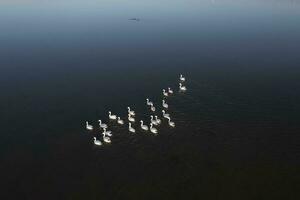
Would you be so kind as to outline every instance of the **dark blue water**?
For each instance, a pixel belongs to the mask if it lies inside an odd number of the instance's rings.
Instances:
[[[0,165],[3,199],[247,199],[299,199],[296,183],[300,176],[300,142],[299,138],[300,126],[300,2],[291,0],[274,0],[256,1],[238,0],[164,1],[156,2],[131,0],[45,1],[4,1],[0,1]],[[156,136],[142,132],[136,124],[137,134],[130,134],[126,128],[109,122],[107,114],[109,110],[125,119],[127,105],[136,111],[138,120],[149,121],[149,111],[145,105],[145,98],[150,97],[160,111],[161,89],[170,86],[177,94],[167,99],[170,107],[169,111],[176,126],[173,130],[165,123],[158,128],[160,133]],[[90,121],[96,128],[98,118],[107,122],[113,132],[112,144],[95,147],[92,141],[93,136],[100,138],[100,131],[85,131],[85,120]],[[178,79],[180,72],[186,76],[187,93],[177,93]]]

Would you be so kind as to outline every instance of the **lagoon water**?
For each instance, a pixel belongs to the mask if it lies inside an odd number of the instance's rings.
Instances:
[[[1,130],[0,138],[1,186],[6,199],[207,199],[298,199],[296,183],[299,179],[300,87],[300,3],[295,0],[266,0],[262,1],[234,0],[217,0],[159,1],[115,0],[11,1],[5,0],[0,2],[0,114]],[[160,111],[161,90],[169,85],[176,93],[167,99],[170,107],[168,111],[176,125],[174,129],[169,128],[166,123],[159,127],[159,134],[155,136],[140,130],[138,125],[133,125],[137,130],[137,134],[130,134],[125,126],[119,126],[109,121],[107,114],[109,110],[125,119],[128,105],[137,112],[137,119],[149,120],[149,112],[145,105],[145,99],[150,97]],[[99,147],[93,145],[92,138],[95,134],[100,139],[100,130],[89,132],[84,129],[86,119],[96,127],[98,118],[104,120],[113,132],[112,144]],[[186,76],[187,93],[178,93],[178,79],[180,72]],[[134,18],[141,20],[128,20]]]

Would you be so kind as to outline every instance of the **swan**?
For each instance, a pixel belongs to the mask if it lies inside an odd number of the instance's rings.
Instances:
[[[116,115],[112,115],[111,112],[112,111],[107,112],[109,113],[109,119],[116,120],[117,118],[117,116]]]
[[[94,144],[100,146],[102,145],[101,141],[96,139],[96,137],[93,137],[94,141]]]
[[[164,101],[166,100],[162,100],[162,105],[164,108],[168,108],[168,104]]]
[[[103,135],[112,136],[111,131],[107,131],[106,128],[103,128],[103,134],[102,132]]]
[[[165,110],[162,110],[163,116],[165,118],[169,117],[171,116],[167,113],[165,113]]]
[[[135,116],[135,112],[132,110],[130,110],[130,107],[126,107],[128,108],[128,113],[133,116]]]
[[[119,118],[121,117],[116,118],[118,119],[117,122],[119,124],[123,125],[124,123],[124,121]]]
[[[148,97],[146,100],[146,104],[149,106],[153,106],[153,102],[149,101]]]
[[[155,112],[156,109],[155,108],[152,104],[151,106],[151,111]]]
[[[169,120],[168,121],[169,126],[174,127],[175,127],[175,123],[171,121],[170,117],[165,117]]]
[[[93,126],[88,124],[87,120],[86,123],[86,129],[89,130],[93,130]]]
[[[150,130],[151,132],[156,134],[157,132],[158,134],[158,130],[155,128],[154,128],[152,123],[150,123]]]
[[[104,135],[103,136],[103,141],[107,143],[111,143],[111,139],[108,137]]]
[[[157,124],[161,124],[161,120],[157,118],[159,117],[157,116],[155,116],[155,121],[156,119]]]
[[[133,133],[135,133],[135,130],[132,126],[131,128],[131,123],[129,121],[129,131]]]
[[[103,121],[99,120],[98,119],[100,128],[107,128],[108,127],[107,124],[101,122]]]
[[[179,87],[180,91],[186,91],[187,90],[185,86],[182,85],[182,83],[179,83]]]
[[[151,116],[151,123],[154,125],[158,125],[157,121],[153,119],[153,116],[151,114],[150,118]]]
[[[180,81],[185,81],[185,76],[184,78],[182,74],[180,74]]]
[[[173,89],[172,91],[170,87],[168,87],[168,92],[169,94],[173,94]]]
[[[128,114],[128,120],[131,122],[135,122],[135,119],[133,117],[132,118],[130,114]]]
[[[163,95],[167,97],[168,95],[168,93],[164,90],[166,89],[161,90],[163,91]]]
[[[142,120],[140,121],[141,123],[141,128],[144,130],[148,131],[149,129],[147,125],[144,125]]]

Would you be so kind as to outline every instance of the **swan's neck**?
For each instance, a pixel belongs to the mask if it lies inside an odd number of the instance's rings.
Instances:
[[[150,125],[150,128],[154,127],[153,126],[152,122]]]

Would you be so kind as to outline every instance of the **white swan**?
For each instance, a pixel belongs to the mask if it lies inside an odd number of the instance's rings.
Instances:
[[[153,118],[152,114],[150,117],[151,119],[151,123],[155,125],[158,125],[157,121],[153,119]]]
[[[147,125],[144,125],[142,120],[140,121],[141,123],[141,128],[144,130],[148,131],[149,129]]]
[[[171,121],[170,117],[165,117],[169,120],[168,121],[169,126],[174,127],[175,127],[175,123]]]
[[[135,122],[135,119],[133,117],[132,118],[130,114],[128,114],[128,120],[131,122]]]
[[[148,97],[146,100],[146,104],[149,106],[153,106],[153,102],[149,101]]]
[[[182,74],[180,74],[180,81],[185,81],[185,76],[184,78]]]
[[[152,112],[155,112],[156,109],[155,108],[152,104],[151,107],[152,108],[150,108]]]
[[[168,92],[165,91],[165,89],[161,90],[163,91],[163,95],[167,97],[168,96]]]
[[[111,143],[111,139],[108,137],[104,135],[103,136],[103,141],[107,143]]]
[[[103,135],[112,136],[111,131],[107,131],[106,128],[103,128],[103,134],[102,132]]]
[[[129,114],[133,116],[135,116],[135,112],[132,110],[130,110],[130,107],[127,107],[128,111]]]
[[[162,100],[162,105],[164,108],[168,108],[168,104],[164,101],[166,100]]]
[[[124,123],[124,121],[120,119],[120,117],[117,118],[117,123],[123,125]]]
[[[186,91],[187,90],[185,86],[182,85],[182,83],[179,83],[179,90],[182,91]]]
[[[131,128],[131,123],[129,123],[129,131],[133,133],[135,133],[135,130],[132,126]]]
[[[102,145],[101,141],[96,139],[96,137],[93,137],[94,141],[94,144],[100,146]]]
[[[164,111],[166,110],[162,110],[163,116],[165,118],[170,117],[170,115],[169,114]]]
[[[116,115],[112,115],[111,112],[112,111],[107,112],[109,113],[109,119],[116,120],[117,118],[117,116]]]
[[[172,91],[170,87],[168,87],[168,92],[169,94],[173,94],[173,89]]]
[[[99,122],[100,129],[101,128],[107,128],[108,127],[107,124],[103,123],[102,124],[102,120],[98,120]]]
[[[88,125],[90,124],[86,121],[86,129],[89,130],[93,130],[93,126],[92,125]]]
[[[155,128],[154,128],[152,123],[150,123],[150,130],[151,132],[156,134],[157,132],[158,134],[158,130]]]
[[[155,116],[155,121],[156,119],[157,124],[161,124],[161,120],[157,118],[159,117],[157,116]]]

